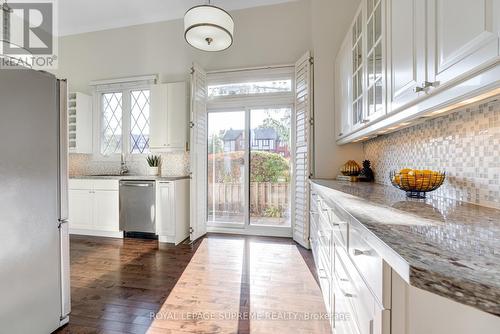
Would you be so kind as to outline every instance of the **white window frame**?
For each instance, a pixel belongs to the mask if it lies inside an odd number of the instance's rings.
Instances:
[[[283,65],[275,68],[270,68],[248,69],[230,71],[214,72],[209,72],[207,76],[207,86],[217,85],[267,81],[291,79],[291,91],[287,92],[247,94],[220,96],[208,98],[207,104],[207,108],[214,109],[218,107],[224,108],[233,107],[238,107],[242,105],[255,105],[286,104],[294,98],[294,66]]]
[[[90,83],[93,88],[93,130],[93,160],[98,161],[119,161],[123,153],[128,161],[139,161],[144,159],[150,152],[131,154],[130,149],[131,115],[131,92],[138,90],[151,90],[152,86],[157,83],[157,75],[146,76],[94,81]],[[122,93],[122,154],[116,153],[108,155],[102,155],[101,150],[102,122],[102,95],[106,93],[118,93]]]

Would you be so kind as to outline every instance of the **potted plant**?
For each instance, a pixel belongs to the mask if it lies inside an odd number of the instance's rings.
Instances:
[[[152,155],[147,157],[147,161],[149,166],[148,173],[148,175],[153,176],[158,176],[159,174],[159,169],[161,161],[161,157],[157,155]]]

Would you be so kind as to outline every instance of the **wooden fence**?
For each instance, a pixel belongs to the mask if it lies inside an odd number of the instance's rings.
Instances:
[[[275,214],[279,212],[281,216],[289,207],[289,184],[286,182],[279,182],[275,183],[269,182],[250,182],[250,211],[252,215],[264,216],[273,213]],[[239,183],[216,183],[208,185],[208,200],[209,210],[226,214],[237,214],[243,212],[244,208],[244,185]]]

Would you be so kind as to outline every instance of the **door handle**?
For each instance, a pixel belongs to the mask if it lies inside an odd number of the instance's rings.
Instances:
[[[68,224],[69,222],[69,220],[67,219],[58,219],[58,228],[62,228],[60,227],[64,224]]]

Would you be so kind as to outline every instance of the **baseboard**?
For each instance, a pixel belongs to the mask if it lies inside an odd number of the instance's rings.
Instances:
[[[164,243],[168,243],[175,244],[175,237],[173,236],[163,236],[159,235],[158,238],[159,242]]]
[[[94,236],[102,237],[119,238],[123,238],[123,232],[119,231],[104,231],[98,230],[82,229],[78,229],[70,228],[69,230],[69,234],[81,235]]]
[[[243,235],[261,236],[278,237],[286,237],[291,238],[292,236],[291,228],[287,228],[281,227],[280,228],[274,227],[259,227],[253,226],[245,228],[233,228],[221,227],[207,226],[207,232],[218,233],[236,234]]]
[[[69,316],[66,316],[60,320],[60,322],[59,326],[61,327],[67,324],[68,322],[69,324]]]

